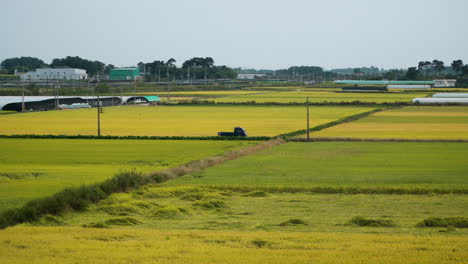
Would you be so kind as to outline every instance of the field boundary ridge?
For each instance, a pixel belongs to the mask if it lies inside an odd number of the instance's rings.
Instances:
[[[452,188],[448,187],[442,188],[427,187],[429,188],[419,187],[365,187],[343,186],[261,186],[227,185],[192,185],[197,187],[223,191],[229,191],[241,193],[247,193],[255,191],[262,191],[272,193],[310,193],[333,194],[373,194],[416,195],[445,194],[468,194],[468,188]]]
[[[266,141],[271,139],[271,137],[264,136],[252,137],[242,137],[228,136],[224,137],[218,136],[204,136],[206,137],[198,136],[117,136],[105,135],[101,136],[93,135],[59,135],[47,134],[43,135],[29,134],[19,134],[17,135],[0,135],[0,138],[27,138],[50,139],[104,139],[127,140],[228,140],[251,141]]]
[[[288,139],[288,141],[293,142],[420,142],[449,143],[451,142],[456,143],[468,143],[468,139],[422,139],[388,138],[356,138],[334,137],[320,137],[316,138],[310,138],[310,140],[303,138],[296,138]]]

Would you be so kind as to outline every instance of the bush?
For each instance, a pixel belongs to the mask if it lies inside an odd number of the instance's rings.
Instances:
[[[468,228],[468,218],[466,217],[458,217],[440,218],[434,217],[432,218],[428,218],[417,224],[417,227],[450,227],[463,228]]]
[[[279,224],[281,226],[289,226],[294,225],[292,226],[299,225],[308,225],[304,220],[298,219],[290,219],[286,221]]]
[[[393,227],[396,225],[395,224],[392,220],[388,219],[369,219],[362,217],[354,217],[347,223],[350,224],[351,224],[359,226],[378,227]]]

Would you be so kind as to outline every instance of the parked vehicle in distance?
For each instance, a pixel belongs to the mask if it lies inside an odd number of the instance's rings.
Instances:
[[[239,127],[235,127],[234,130],[234,132],[218,132],[218,136],[247,136],[247,132],[243,128]]]

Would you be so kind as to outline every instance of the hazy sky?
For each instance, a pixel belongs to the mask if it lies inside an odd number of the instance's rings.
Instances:
[[[369,66],[389,68],[415,66],[419,60],[441,59],[448,64],[455,59],[462,59],[468,64],[468,0],[256,0],[241,0],[233,1],[211,0],[0,0],[0,61],[6,58],[21,56],[35,56],[49,64],[53,58],[60,58],[70,55],[109,63],[119,66],[130,66],[142,61],[166,60],[173,57],[180,63],[192,57],[211,56],[217,65],[276,69],[297,65],[315,65],[327,68]]]

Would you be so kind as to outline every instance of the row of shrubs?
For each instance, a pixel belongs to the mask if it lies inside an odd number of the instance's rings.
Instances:
[[[342,118],[338,120],[334,121],[314,127],[309,129],[310,132],[319,131],[324,129],[344,123],[354,121],[361,118],[368,116],[372,114],[384,110],[380,108],[379,109],[375,109],[367,112],[361,113],[354,115]],[[284,138],[288,138],[307,133],[307,129],[303,129],[301,130],[295,131],[288,133],[278,135],[277,137]]]
[[[305,187],[283,186],[244,186],[238,185],[234,186],[226,185],[204,185],[205,188],[218,190],[221,191],[230,191],[242,193],[248,193],[261,191],[271,193],[302,193],[304,192],[330,194],[390,194],[401,195],[405,194],[416,195],[439,194],[468,194],[468,188],[428,188],[410,187],[406,188],[402,187],[355,187],[351,186],[347,187],[339,186],[317,186]]]
[[[52,139],[119,139],[126,140],[130,139],[135,140],[240,140],[261,141],[265,141],[270,139],[270,137],[263,136],[257,137],[248,137],[222,136],[208,136],[204,137],[188,136],[116,136],[106,135],[102,136],[92,135],[44,135],[26,134],[21,135],[0,135],[0,138],[29,138]]]
[[[85,209],[89,204],[98,202],[113,193],[120,192],[124,192],[137,187],[151,182],[151,178],[146,177],[142,174],[135,171],[117,173],[119,174],[101,183],[79,187],[67,188],[59,192],[52,196],[33,200],[27,203],[20,208],[3,211],[0,215],[0,228],[5,228],[20,223],[37,221],[41,217],[48,214],[53,215],[57,215],[70,210],[75,210],[79,211]]]

